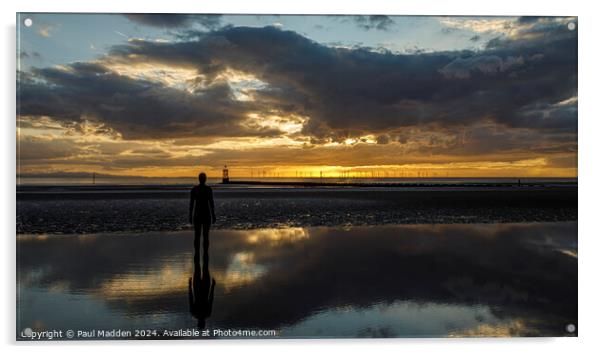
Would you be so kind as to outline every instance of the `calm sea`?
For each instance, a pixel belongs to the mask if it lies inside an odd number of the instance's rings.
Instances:
[[[259,181],[268,182],[272,181],[283,182],[312,182],[345,183],[404,183],[413,184],[417,183],[426,184],[443,184],[480,183],[515,183],[520,178],[522,183],[576,183],[578,178],[548,178],[544,177],[530,178],[525,178],[519,177],[515,178],[284,178],[236,177],[230,179],[233,181]],[[17,186],[33,186],[37,185],[44,186],[54,185],[67,186],[73,185],[78,186],[97,184],[98,185],[192,185],[197,183],[196,178],[161,178],[125,177],[102,177],[96,177],[93,182],[91,177],[62,178],[48,177],[17,177]],[[207,183],[212,184],[221,183],[221,178],[209,178]]]

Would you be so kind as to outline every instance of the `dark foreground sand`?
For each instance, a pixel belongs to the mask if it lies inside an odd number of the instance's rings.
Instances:
[[[577,186],[572,186],[558,187],[449,188],[294,188],[242,188],[214,189],[218,221],[214,228],[232,229],[293,226],[373,225],[392,224],[429,224],[573,221],[577,220]],[[151,190],[143,188],[123,189],[83,190],[69,187],[58,190],[28,188],[17,192],[17,234],[125,232],[170,231],[187,229],[188,190],[184,189],[171,189]]]

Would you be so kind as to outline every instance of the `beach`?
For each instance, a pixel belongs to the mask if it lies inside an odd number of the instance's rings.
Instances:
[[[355,225],[488,223],[511,222],[544,222],[577,220],[577,185],[539,187],[432,187],[402,188],[372,187],[276,188],[214,187],[217,221],[213,228],[234,229]],[[17,193],[17,234],[77,234],[111,232],[175,231],[189,229],[188,218],[189,189],[185,187],[121,187],[98,186],[89,188],[73,187],[35,187],[25,188]]]
[[[211,233],[206,274],[215,280],[215,292],[211,314],[203,321],[202,328],[229,330],[275,330],[271,338],[426,337],[468,336],[556,336],[575,335],[565,331],[566,324],[577,322],[577,222],[550,223],[361,226],[347,228],[331,227],[236,230],[216,230]],[[160,331],[199,328],[200,321],[191,314],[188,300],[189,280],[193,273],[192,234],[186,231],[55,236],[21,235],[17,238],[18,256],[18,329],[27,327],[85,331],[146,329]]]
[[[217,222],[213,225],[207,249],[202,251],[203,264],[193,262],[193,234],[187,219],[189,192],[188,186],[85,186],[21,187],[17,193],[18,328],[79,330],[78,339],[238,338],[264,332],[259,338],[455,337],[506,336],[572,336],[565,326],[577,322],[577,186],[528,186],[316,187],[214,186]],[[190,300],[193,278],[215,280],[209,309],[193,310]],[[136,329],[150,330],[151,336],[136,336]],[[18,330],[17,339],[24,339]]]

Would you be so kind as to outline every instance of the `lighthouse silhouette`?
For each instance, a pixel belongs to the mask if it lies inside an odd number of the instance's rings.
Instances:
[[[222,170],[223,174],[222,179],[222,183],[227,184],[225,183],[229,183],[229,174],[228,170],[227,165],[224,165],[223,172]]]

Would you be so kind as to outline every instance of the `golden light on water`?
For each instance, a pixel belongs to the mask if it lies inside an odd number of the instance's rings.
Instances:
[[[157,271],[133,272],[125,274],[119,274],[101,285],[99,292],[102,297],[135,297],[154,296],[187,291],[188,285],[188,279],[191,274],[185,264],[166,264]]]
[[[144,270],[116,275],[102,284],[98,291],[99,296],[106,298],[135,298],[187,292],[189,279],[193,273],[191,256],[181,255],[182,260],[163,264],[160,268],[152,270]],[[210,274],[225,292],[244,285],[248,285],[263,275],[268,269],[264,266],[256,263],[254,254],[250,252],[240,252],[232,255],[226,268],[210,267]]]
[[[458,331],[454,331],[449,334],[449,337],[461,337],[459,338],[468,337],[509,337],[524,336],[528,334],[532,336],[537,334],[533,333],[532,329],[525,325],[524,321],[520,319],[516,319],[502,324],[483,324],[466,330]]]
[[[292,243],[309,239],[309,232],[307,229],[298,227],[288,227],[290,228],[274,229],[257,229],[246,231],[246,239],[248,243],[255,244],[261,244],[276,245],[284,243]]]
[[[226,293],[235,288],[250,284],[258,279],[268,271],[267,266],[256,263],[256,257],[254,253],[250,251],[243,251],[232,254],[230,257],[230,261],[226,269],[221,269],[211,274],[216,278],[216,282],[219,282]]]

